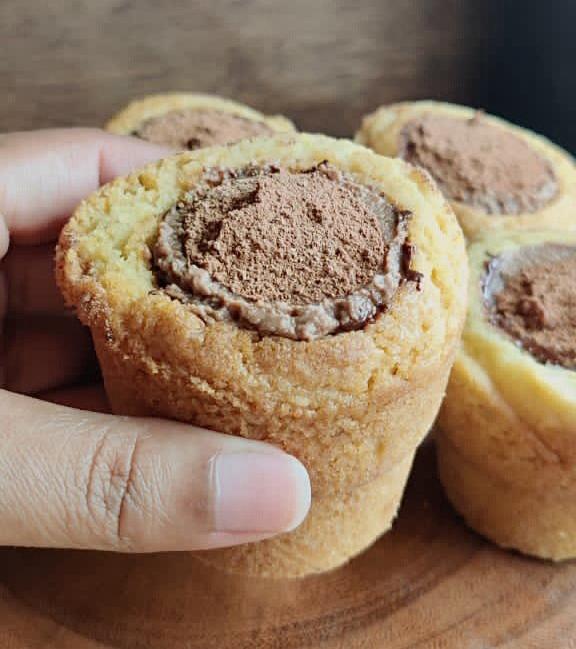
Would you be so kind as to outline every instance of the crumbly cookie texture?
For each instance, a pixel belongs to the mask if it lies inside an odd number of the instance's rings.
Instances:
[[[364,118],[362,125],[356,136],[357,141],[384,155],[396,156],[400,155],[417,164],[436,166],[438,179],[452,206],[468,239],[473,239],[493,230],[515,230],[556,228],[575,230],[576,223],[576,167],[570,155],[543,137],[493,116],[484,114],[467,107],[432,101],[415,101],[384,106]],[[498,154],[498,133],[502,133],[509,142],[504,148],[517,177],[513,186],[504,184],[498,168],[505,164],[502,155]],[[448,142],[437,151],[427,150],[432,143],[436,147],[439,132],[446,131],[446,122],[456,119],[471,125],[470,133],[464,133],[464,128],[451,129]],[[481,137],[487,137],[490,151],[496,156],[497,163],[493,169],[482,164]],[[462,155],[454,147],[464,140],[470,149]],[[419,156],[409,152],[414,143],[422,145]],[[518,166],[519,161],[531,171],[524,174]],[[479,188],[472,186],[474,178],[481,183]],[[498,178],[496,185],[491,188],[486,185]],[[523,147],[528,153],[521,153]]]
[[[557,362],[542,362],[542,347],[536,355],[531,353],[532,338],[514,337],[518,328],[506,330],[501,327],[482,292],[490,265],[520,250],[520,258],[530,256],[544,244],[561,247],[563,256],[568,247],[576,247],[576,233],[548,231],[494,233],[470,245],[470,304],[461,347],[455,363],[439,418],[440,430],[437,437],[440,474],[449,497],[471,526],[500,545],[545,558],[560,560],[576,556],[576,481],[573,476],[576,465],[576,371],[558,363],[563,357],[552,359]],[[565,321],[556,314],[560,337],[564,336]],[[531,306],[523,302],[518,308],[526,314]],[[511,279],[509,287],[517,292],[516,283]],[[510,298],[499,307],[509,309]],[[571,308],[562,292],[566,309]],[[556,326],[550,318],[547,326]]]
[[[192,110],[204,113],[208,119],[207,127],[211,127],[210,114],[218,113],[230,116],[231,120],[238,118],[237,122],[248,121],[261,125],[272,133],[295,132],[295,127],[291,121],[280,115],[268,116],[244,104],[214,95],[195,93],[169,93],[152,95],[133,101],[124,108],[107,122],[105,129],[112,133],[124,135],[128,135],[136,133],[152,121],[172,112],[181,114],[180,121],[184,123],[186,119],[186,113]],[[182,148],[196,149],[203,145],[203,138],[196,145]],[[227,131],[233,130],[234,124],[226,124]],[[174,143],[178,139],[173,133],[170,142]],[[147,127],[153,133],[158,129]],[[247,135],[259,135],[256,131]]]
[[[230,433],[271,442],[298,456],[308,468],[317,502],[303,531],[246,549],[226,552],[222,566],[233,562],[237,570],[287,576],[333,568],[364,548],[389,526],[402,492],[400,465],[408,468],[417,445],[431,425],[440,403],[461,331],[466,305],[467,267],[463,236],[451,209],[427,174],[399,160],[387,159],[351,142],[303,134],[248,141],[176,155],[107,185],[83,202],[62,232],[57,254],[57,279],[65,297],[92,331],[110,399],[116,412],[166,416]],[[402,284],[389,308],[364,328],[305,342],[274,336],[260,336],[229,321],[207,323],[195,315],[186,304],[158,290],[150,256],[163,215],[200,181],[207,168],[244,168],[249,164],[304,170],[325,162],[382,192],[396,207],[412,212],[407,232],[414,249],[410,265],[422,281]],[[382,516],[377,506],[365,512],[367,534],[356,533],[344,523],[357,509],[344,507],[356,489],[378,478],[398,487],[395,505],[389,502],[388,489],[381,493]],[[311,564],[286,564],[286,554],[300,555],[307,539],[321,543]],[[328,532],[327,506],[341,510],[343,537]]]

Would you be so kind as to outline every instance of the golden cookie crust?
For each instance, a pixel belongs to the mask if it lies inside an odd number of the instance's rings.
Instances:
[[[534,213],[510,214],[490,214],[461,202],[450,201],[467,238],[471,240],[495,230],[559,229],[564,230],[576,230],[576,166],[572,157],[565,151],[542,136],[491,115],[483,115],[483,119],[490,124],[504,129],[523,140],[547,160],[556,174],[559,187],[557,195],[546,205]],[[405,124],[411,120],[427,114],[441,115],[458,118],[472,118],[477,111],[469,107],[434,101],[416,101],[393,104],[382,107],[364,118],[360,129],[356,135],[356,141],[384,155],[396,156],[398,152],[400,133]]]
[[[117,412],[166,416],[233,434],[271,442],[300,457],[310,472],[315,500],[351,498],[351,491],[412,461],[414,451],[432,423],[440,403],[462,327],[466,300],[467,266],[462,233],[452,211],[428,175],[399,160],[386,159],[352,142],[302,134],[258,139],[176,155],[103,187],[80,205],[62,233],[57,254],[57,278],[64,295],[92,331],[112,405]],[[275,337],[260,338],[228,321],[206,325],[182,303],[154,290],[154,276],[150,266],[150,251],[163,213],[199,179],[206,167],[273,163],[295,169],[306,169],[325,160],[381,190],[398,206],[413,212],[408,234],[416,249],[413,265],[423,276],[421,292],[412,284],[403,284],[389,310],[363,329],[307,342]],[[287,538],[252,547],[262,555],[255,563],[278,575],[301,574],[301,568],[287,568],[279,558],[289,545],[296,554],[303,541],[295,532]],[[334,540],[334,551],[319,552],[326,560],[314,560],[317,571],[334,567],[365,547],[377,534],[352,549],[346,539]],[[321,537],[327,522],[315,505],[304,529]],[[398,501],[380,521],[378,534],[388,528]],[[229,550],[236,558],[245,551]]]
[[[501,545],[541,557],[559,560],[576,556],[576,372],[562,367],[542,364],[486,319],[481,290],[484,265],[490,255],[523,246],[547,242],[576,245],[576,233],[538,231],[526,232],[493,233],[470,246],[470,304],[462,342],[450,379],[446,397],[439,418],[440,429],[437,435],[439,467],[442,481],[450,499],[472,527]]]
[[[167,93],[150,95],[132,101],[106,123],[105,130],[114,134],[127,135],[134,133],[146,121],[175,110],[191,108],[231,113],[243,118],[264,123],[272,130],[277,133],[292,132],[296,130],[294,124],[288,119],[282,115],[267,116],[248,106],[235,101],[214,95],[198,93]]]

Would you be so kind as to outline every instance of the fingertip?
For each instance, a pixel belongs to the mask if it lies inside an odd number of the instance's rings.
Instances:
[[[308,473],[302,464],[295,458],[285,453],[232,452],[219,454],[213,458],[212,472],[214,519],[214,531],[218,533],[265,535],[269,536],[293,530],[304,521],[310,507],[311,491]]]
[[[11,237],[19,244],[34,244],[51,240],[56,236],[62,225],[82,199],[117,176],[122,176],[172,153],[170,149],[129,136],[114,135],[98,129],[86,128],[71,128],[7,134],[0,155],[0,183],[4,189],[0,196],[0,208],[4,217],[0,232],[0,252],[6,251],[8,241],[6,229],[10,229]]]
[[[9,247],[9,240],[10,240],[8,228],[5,219],[0,212],[0,260],[6,255]]]
[[[293,484],[294,502],[294,507],[291,520],[286,527],[286,531],[292,531],[301,525],[306,518],[310,509],[312,493],[311,484],[308,473],[304,465],[296,458],[292,456],[288,456],[293,476],[292,480]]]
[[[131,135],[106,134],[108,140],[101,150],[100,161],[100,183],[104,184],[119,176],[125,175],[139,168],[168,156],[175,152],[172,148],[151,143]]]

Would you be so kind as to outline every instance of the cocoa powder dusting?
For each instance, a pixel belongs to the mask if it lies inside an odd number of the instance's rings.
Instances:
[[[489,265],[486,294],[493,323],[505,331],[540,362],[556,364],[572,370],[576,370],[576,248],[557,244],[543,244],[538,246],[524,248],[495,258]]]
[[[189,262],[207,270],[211,276],[233,292],[252,300],[285,301],[298,305],[346,295],[369,282],[381,264],[384,256],[384,243],[377,218],[359,198],[345,187],[333,182],[320,171],[299,175],[283,170],[271,175],[240,179],[233,183],[223,183],[200,200],[191,204],[183,219],[187,237],[185,248]]]
[[[465,203],[490,214],[515,214],[536,212],[554,198],[558,190],[558,183],[550,164],[534,149],[517,136],[489,123],[478,113],[473,119],[466,119],[429,115],[408,122],[401,131],[399,155],[408,161],[429,171],[449,199]]]
[[[388,307],[402,282],[412,282],[419,288],[423,277],[410,266],[414,250],[407,238],[409,212],[396,209],[380,192],[355,180],[325,162],[307,170],[296,171],[271,165],[251,166],[241,169],[207,169],[198,185],[168,212],[161,223],[153,255],[159,284],[168,295],[184,302],[204,321],[232,320],[263,335],[278,335],[298,340],[311,340],[330,334],[362,328]]]
[[[176,149],[184,149],[193,150],[216,145],[230,144],[251,137],[272,135],[273,131],[265,123],[255,120],[248,119],[228,112],[204,109],[187,108],[187,109],[174,110],[147,120],[135,133],[138,137],[154,143],[169,146]]]

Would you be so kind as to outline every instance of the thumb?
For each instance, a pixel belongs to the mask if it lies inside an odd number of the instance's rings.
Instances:
[[[302,522],[310,505],[310,485],[306,470],[298,460],[267,444],[212,432],[179,423],[153,419],[121,417],[80,411],[0,390],[0,545],[86,548],[142,552],[204,549],[254,541],[293,529]]]

